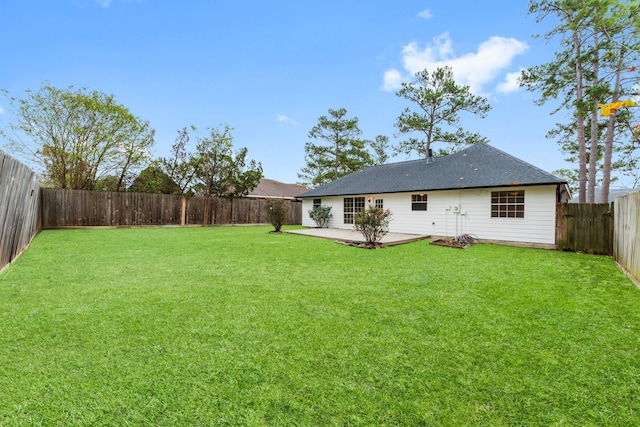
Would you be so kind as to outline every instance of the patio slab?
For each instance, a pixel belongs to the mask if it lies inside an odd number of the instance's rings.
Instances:
[[[365,240],[363,236],[359,231],[346,229],[326,228],[306,228],[308,229],[292,230],[286,230],[287,233],[303,235],[332,240],[340,242],[348,242],[365,243]],[[380,242],[382,246],[389,246],[412,242],[429,238],[432,236],[426,235],[399,233],[391,233],[391,232],[384,235]]]

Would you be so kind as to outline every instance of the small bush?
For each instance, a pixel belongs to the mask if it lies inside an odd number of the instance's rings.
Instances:
[[[331,212],[331,206],[321,205],[323,206],[318,206],[308,211],[310,218],[316,223],[317,227],[321,228],[325,228],[330,220],[333,216]]]
[[[354,227],[363,234],[363,235],[368,245],[376,245],[388,231],[389,223],[391,220],[391,213],[390,209],[384,210],[374,206],[370,206],[365,210],[359,212],[354,215]]]
[[[290,207],[288,202],[283,199],[268,199],[266,203],[266,212],[270,223],[274,226],[275,232],[280,232],[282,226],[286,220],[288,212]]]

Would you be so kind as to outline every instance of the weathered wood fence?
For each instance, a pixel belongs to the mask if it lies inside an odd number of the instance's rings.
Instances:
[[[266,200],[245,198],[232,200],[212,197],[193,197],[144,193],[112,192],[97,192],[81,190],[42,189],[42,228],[48,229],[53,228],[98,226],[149,226],[172,225],[211,225],[234,224],[265,224],[269,223],[266,213]],[[286,224],[302,224],[302,202],[291,200]]]
[[[616,208],[614,218],[615,223],[613,255],[615,260],[622,269],[635,280],[636,284],[640,284],[640,191],[616,198]]]
[[[12,158],[0,152],[0,271],[9,264],[27,247],[40,228],[39,216],[40,196],[39,184],[33,171],[23,164]]]
[[[558,205],[556,236],[557,245],[558,249],[595,254],[613,255],[614,204],[583,204],[572,203]]]

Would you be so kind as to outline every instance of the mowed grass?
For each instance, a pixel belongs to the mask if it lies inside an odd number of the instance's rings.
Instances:
[[[607,257],[480,244],[464,250],[432,246],[425,241],[375,250],[360,249],[304,236],[268,233],[270,227],[111,229],[43,231],[18,261],[0,275],[0,425],[130,425],[404,425],[599,425],[638,425],[640,421],[640,292]]]

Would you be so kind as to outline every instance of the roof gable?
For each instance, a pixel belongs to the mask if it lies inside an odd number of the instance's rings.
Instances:
[[[371,166],[304,193],[299,197],[310,197],[357,194],[377,194],[403,192],[440,190],[521,185],[560,184],[567,182],[557,177],[487,144],[476,144],[450,155],[434,158],[431,163],[424,159]]]

